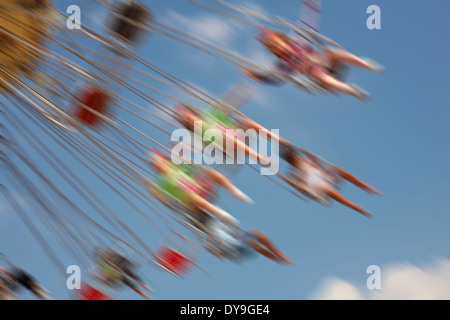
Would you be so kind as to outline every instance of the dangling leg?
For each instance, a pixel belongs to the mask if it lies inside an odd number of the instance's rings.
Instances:
[[[148,295],[136,286],[131,280],[127,279],[123,279],[123,283],[131,289],[141,296],[145,299],[150,300],[152,299],[152,297]]]
[[[353,203],[344,197],[339,193],[335,190],[330,187],[329,187],[325,190],[325,194],[336,201],[368,217],[372,217],[372,215],[370,212],[358,205]]]
[[[276,262],[279,262],[279,257],[274,254],[268,250],[259,243],[254,240],[248,240],[248,245],[254,250],[269,259]]]
[[[232,224],[237,224],[237,220],[231,215],[222,209],[219,208],[213,205],[206,200],[200,196],[196,194],[191,194],[190,196],[192,205],[208,212],[215,215],[220,218]]]
[[[152,289],[147,285],[143,282],[139,280],[135,280],[138,284],[146,290],[150,292],[154,292],[154,290]]]
[[[294,264],[292,260],[281,252],[274,244],[269,237],[264,234],[258,230],[251,230],[251,234],[255,237],[256,241],[252,239],[248,240],[250,247],[259,253],[276,262],[281,263],[285,263]]]
[[[343,169],[338,167],[334,167],[334,168],[339,176],[355,185],[356,186],[364,190],[369,193],[377,194],[381,194],[381,192],[367,184],[363,182],[355,176],[349,172]]]
[[[152,300],[152,297],[148,295],[144,292],[136,287],[132,287],[134,288],[130,288],[145,299],[148,300]]]
[[[242,201],[253,205],[253,201],[246,195],[233,184],[224,176],[217,171],[212,169],[209,169],[205,168],[211,180],[216,183],[223,187],[233,195],[233,196]]]
[[[334,90],[348,94],[357,98],[361,100],[365,100],[369,98],[369,94],[358,87],[349,85],[339,80],[322,70],[322,68],[313,68],[310,74],[310,76],[321,83],[325,88]]]
[[[383,68],[378,64],[370,60],[361,58],[347,51],[340,49],[330,49],[327,51],[331,59],[334,59],[350,65],[359,66],[375,73],[381,73]]]

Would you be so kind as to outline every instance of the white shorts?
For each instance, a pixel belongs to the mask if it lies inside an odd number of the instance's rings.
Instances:
[[[326,190],[333,186],[333,180],[330,174],[323,170],[317,168],[310,165],[307,165],[306,167],[296,174],[295,173],[294,178],[299,185],[310,198],[315,200],[325,205],[329,205],[329,198],[327,194],[326,195]]]

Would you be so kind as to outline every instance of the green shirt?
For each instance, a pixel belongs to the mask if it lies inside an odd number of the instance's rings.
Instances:
[[[223,131],[223,129],[236,129],[236,126],[231,118],[225,113],[217,108],[211,107],[205,112],[204,116],[204,120],[202,124],[202,133],[205,137],[205,132],[210,129],[217,129]],[[216,136],[211,136],[206,142],[217,142]],[[225,142],[222,142],[224,149],[225,147]]]
[[[168,200],[174,200],[169,197],[173,197],[177,199],[185,205],[189,206],[189,192],[192,192],[192,186],[197,186],[197,183],[195,179],[195,169],[188,165],[183,164],[177,165],[172,164],[167,172],[159,176],[156,183],[157,185],[164,194]]]

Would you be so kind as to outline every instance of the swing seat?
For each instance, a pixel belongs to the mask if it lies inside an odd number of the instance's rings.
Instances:
[[[95,113],[85,107],[91,108],[94,111],[102,114],[106,111],[109,99],[109,97],[106,93],[101,90],[92,88],[88,88],[83,91],[81,95],[80,104],[76,106],[75,116],[80,120],[88,125],[95,126],[99,124],[99,117]]]
[[[151,23],[153,19],[151,12],[141,5],[135,2],[128,3],[124,3],[118,10],[117,14],[111,24],[111,32],[120,38],[127,41],[130,43],[136,43],[140,35],[139,33],[141,28],[140,24],[144,24],[148,19]]]
[[[159,249],[156,259],[157,263],[164,269],[178,276],[182,276],[186,275],[191,268],[194,263],[185,256],[174,250],[168,247],[164,246]]]
[[[113,300],[113,299],[99,290],[93,287],[88,284],[84,283],[79,293],[78,294],[81,300],[91,301],[100,300]]]

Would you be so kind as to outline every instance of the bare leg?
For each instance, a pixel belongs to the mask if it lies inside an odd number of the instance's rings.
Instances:
[[[135,286],[133,285],[131,286],[130,287],[130,288],[145,299],[150,300],[152,299],[152,297],[148,295],[144,292]]]
[[[338,202],[368,217],[372,217],[372,215],[370,212],[356,204],[353,203],[344,197],[339,193],[335,190],[330,187],[328,187],[328,188],[325,192],[326,195]]]
[[[260,244],[254,240],[249,240],[248,243],[251,248],[257,252],[273,261],[278,262],[279,262],[280,259],[274,254],[268,250]]]
[[[258,230],[252,230],[251,232],[253,236],[257,239],[257,241],[251,240],[249,241],[249,245],[256,251],[270,259],[276,262],[281,263],[288,263],[293,264],[293,261],[288,257],[283,254],[273,243],[270,238]]]
[[[355,185],[356,186],[370,193],[378,194],[382,194],[379,191],[367,184],[363,182],[355,176],[349,172],[343,169],[338,167],[334,167],[339,176]]]
[[[255,151],[248,146],[246,145],[244,141],[240,141],[237,137],[234,137],[234,145],[236,153],[239,151],[243,150],[245,151],[245,155],[256,162],[263,163],[261,164],[266,164],[270,163],[270,160],[260,155]],[[231,140],[227,137],[227,141]]]
[[[233,224],[237,224],[237,222],[235,218],[231,215],[225,211],[213,205],[206,200],[200,196],[196,194],[192,194],[194,195],[191,195],[191,203],[195,206],[208,212],[209,212],[226,221]]]
[[[320,82],[325,88],[345,93],[355,97],[359,99],[364,99],[368,95],[358,88],[347,84],[326,73],[322,71],[315,70],[311,72],[310,76]]]
[[[150,292],[154,292],[154,290],[152,289],[144,283],[142,281],[136,280],[135,280],[138,284],[146,290]]]
[[[366,69],[370,71],[373,71],[373,67],[371,63],[370,62],[351,53],[347,51],[340,49],[329,49],[328,52],[330,58],[343,62],[350,65],[359,66]]]
[[[223,187],[228,191],[235,197],[240,200],[249,203],[253,203],[253,201],[240,190],[229,180],[224,176],[215,170],[205,168],[211,180]]]

